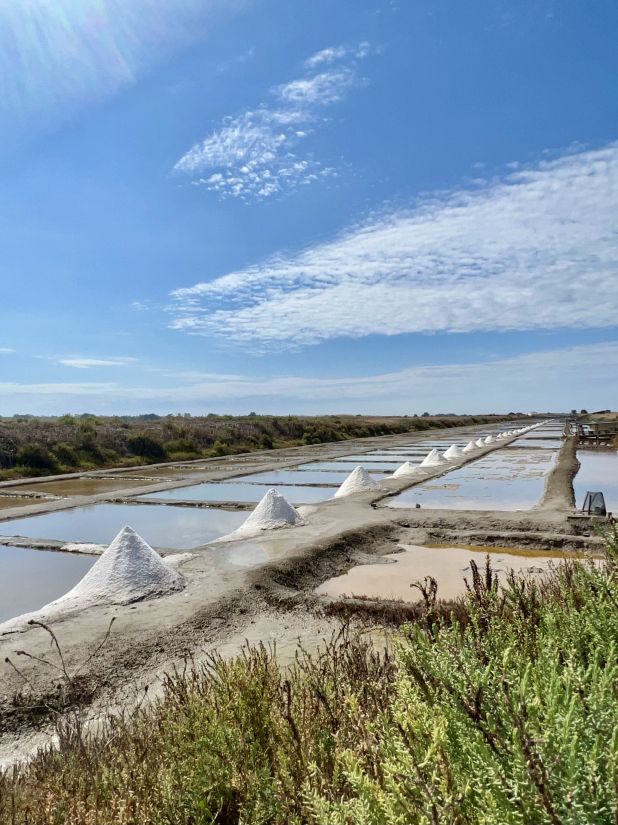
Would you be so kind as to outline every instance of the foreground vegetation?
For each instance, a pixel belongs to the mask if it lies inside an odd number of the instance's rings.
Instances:
[[[505,416],[434,416],[390,417],[334,416],[315,417],[250,415],[242,417],[211,415],[201,417],[184,416],[98,417],[90,415],[53,418],[17,417],[0,419],[0,480],[104,468],[128,466],[167,461],[191,460],[266,449],[341,441],[354,438],[421,431],[437,427],[449,427],[503,420]]]
[[[607,560],[601,569],[588,562],[570,562],[552,572],[541,582],[515,576],[499,588],[490,568],[474,570],[467,596],[449,614],[436,600],[432,585],[424,587],[425,609],[416,622],[399,630],[394,655],[374,652],[367,642],[345,631],[317,656],[300,655],[291,670],[280,669],[272,652],[263,647],[248,649],[233,662],[214,659],[205,667],[169,677],[162,700],[120,718],[111,718],[95,734],[87,735],[76,720],[61,727],[59,749],[41,754],[27,767],[9,772],[0,781],[0,822],[9,823],[92,825],[131,824],[205,825],[209,823],[360,825],[451,823],[475,825],[614,823],[618,815],[618,533],[607,536]]]

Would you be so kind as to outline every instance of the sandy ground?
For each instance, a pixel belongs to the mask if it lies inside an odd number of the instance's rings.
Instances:
[[[373,562],[404,544],[444,543],[551,548],[579,551],[598,545],[586,520],[573,519],[572,479],[578,465],[573,442],[566,442],[546,483],[544,496],[533,511],[507,512],[394,509],[381,506],[384,497],[410,487],[413,479],[388,479],[380,492],[365,493],[303,508],[306,524],[292,529],[275,531],[254,541],[238,542],[236,562],[211,551],[216,544],[189,553],[178,565],[188,584],[182,592],[128,606],[95,607],[54,620],[52,627],[60,643],[69,673],[80,672],[88,689],[97,686],[89,711],[92,715],[132,703],[148,684],[151,697],[163,673],[190,656],[197,660],[213,650],[227,656],[238,652],[245,641],[275,643],[283,659],[292,656],[298,641],[311,648],[338,628],[338,622],[323,615],[322,608],[329,598],[316,596],[315,587],[358,564]],[[53,735],[55,712],[32,712],[31,704],[43,704],[57,675],[51,668],[16,652],[20,651],[56,662],[49,635],[42,628],[25,626],[17,631],[0,635],[0,765],[25,756]],[[213,461],[211,467],[186,483],[227,477],[385,447],[394,447],[444,435],[444,430],[413,435],[392,436],[286,450]],[[111,499],[109,493],[61,501],[39,501],[19,510],[19,516]],[[132,488],[127,495],[168,488],[184,482],[174,481]],[[467,442],[476,428],[449,430],[452,441]],[[111,500],[123,497],[122,473],[95,474],[119,480]],[[107,642],[91,660],[87,660],[103,638],[112,618],[116,619]],[[445,474],[442,466],[413,482]],[[474,458],[508,444],[508,440],[480,451]],[[5,660],[6,656],[21,670],[21,676]],[[0,520],[9,514],[2,509]]]

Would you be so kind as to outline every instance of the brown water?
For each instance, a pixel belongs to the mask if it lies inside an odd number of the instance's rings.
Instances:
[[[20,497],[4,496],[0,495],[0,510],[8,509],[23,506],[36,504],[42,501],[33,497]]]
[[[120,477],[116,479],[103,479],[81,478],[37,483],[11,488],[14,492],[37,492],[49,494],[61,497],[66,496],[88,496],[125,489],[144,486],[149,482],[124,479]]]
[[[490,555],[493,569],[499,574],[499,580],[504,583],[508,569],[537,575],[560,561],[566,555],[544,550],[522,550],[515,548],[489,548],[456,546],[440,547],[404,545],[404,552],[384,556],[388,563],[355,566],[346,574],[330,579],[316,590],[320,594],[334,597],[349,596],[364,596],[372,598],[401,599],[408,601],[417,601],[420,595],[418,589],[409,587],[413,583],[431,575],[438,581],[438,597],[445,599],[456,598],[465,592],[464,576],[470,577],[470,559],[474,560],[479,567],[485,564],[486,554]]]

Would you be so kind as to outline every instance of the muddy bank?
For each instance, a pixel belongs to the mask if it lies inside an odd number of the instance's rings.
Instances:
[[[548,474],[543,495],[538,505],[538,509],[553,509],[565,511],[571,511],[575,506],[575,496],[573,486],[573,480],[581,466],[577,456],[577,437],[565,439],[556,459],[556,463],[552,471]]]

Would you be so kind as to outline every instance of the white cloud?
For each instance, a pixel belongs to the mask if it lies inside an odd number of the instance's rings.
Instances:
[[[183,155],[174,166],[174,171],[191,176],[193,185],[203,186],[221,196],[252,200],[261,200],[283,192],[336,174],[334,169],[324,166],[311,156],[298,156],[298,146],[320,124],[315,113],[321,108],[339,102],[359,80],[354,67],[357,60],[366,57],[370,46],[364,43],[354,49],[339,47],[325,50],[306,61],[306,73],[302,77],[270,89],[274,101],[225,119],[218,128]],[[328,68],[321,66],[343,60],[347,61]],[[320,65],[323,71],[314,71]]]
[[[302,376],[271,377],[263,380],[229,375],[186,373],[188,381],[164,387],[144,387],[126,386],[113,382],[71,382],[36,384],[0,383],[0,414],[12,414],[18,409],[42,413],[88,410],[121,412],[152,409],[164,412],[179,410],[215,411],[260,409],[271,413],[306,412],[355,412],[400,414],[424,411],[463,412],[525,410],[533,409],[567,411],[574,407],[603,408],[618,406],[618,392],[615,379],[618,369],[618,341],[543,351],[475,363],[459,363],[414,366],[394,372],[355,377],[314,378]]]
[[[618,317],[618,142],[600,149],[576,152],[514,172],[476,189],[437,193],[413,209],[389,213],[294,255],[278,255],[262,263],[172,293],[172,327],[193,334],[215,335],[251,346],[295,347],[334,338],[438,331],[513,330],[614,326]]]
[[[15,350],[11,348],[5,347],[0,347],[0,354],[11,354],[15,352]]]
[[[120,357],[98,358],[75,356],[62,358],[57,361],[58,364],[74,368],[83,369],[98,367],[115,367],[126,366],[137,362],[137,359],[132,357]]]

